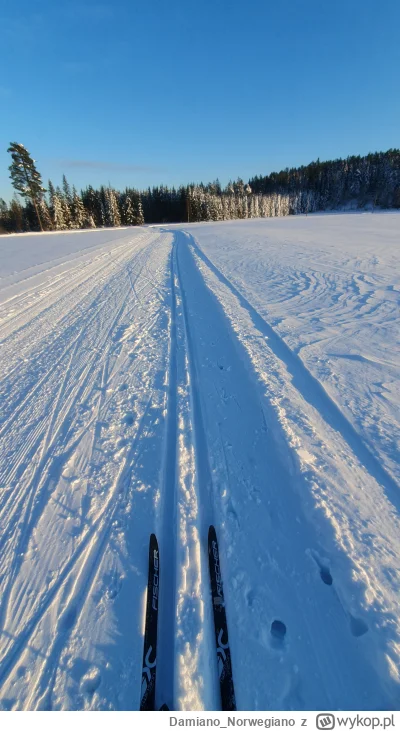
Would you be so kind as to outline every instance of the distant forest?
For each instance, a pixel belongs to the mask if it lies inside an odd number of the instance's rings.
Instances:
[[[29,197],[22,202],[16,194],[9,204],[0,198],[0,233],[32,231],[40,230],[37,212],[38,208],[43,230],[62,230],[162,223],[228,220],[292,215],[347,208],[400,208],[400,149],[391,149],[386,152],[376,153],[323,162],[319,160],[308,165],[284,170],[264,176],[257,176],[246,182],[239,179],[222,188],[218,180],[212,183],[182,186],[178,188],[161,186],[140,190],[128,187],[122,192],[103,186],[96,190],[90,186],[79,192],[63,177],[62,187],[55,187],[50,180],[46,189],[40,194],[36,209]]]

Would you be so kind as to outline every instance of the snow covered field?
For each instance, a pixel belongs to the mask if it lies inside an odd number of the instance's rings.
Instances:
[[[178,710],[218,709],[219,701],[208,574],[207,533],[214,522],[219,539],[238,710],[400,709],[400,472],[399,213],[330,215],[46,235],[0,237],[1,374],[0,379],[0,709],[137,709],[139,705],[149,536],[153,530],[159,538],[161,586],[156,700]],[[274,619],[284,624],[287,633],[270,633]]]

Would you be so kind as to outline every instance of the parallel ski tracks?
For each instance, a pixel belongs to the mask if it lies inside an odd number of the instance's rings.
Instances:
[[[126,489],[130,470],[135,453],[138,449],[146,418],[151,405],[151,396],[142,417],[140,425],[135,438],[118,474],[113,487],[108,496],[104,505],[93,522],[84,535],[74,553],[64,566],[55,582],[41,600],[35,611],[26,624],[21,627],[21,631],[17,639],[10,643],[7,650],[0,659],[0,684],[4,683],[9,676],[19,658],[26,648],[40,621],[66,583],[86,549],[87,550],[70,594],[64,601],[65,610],[60,614],[58,621],[59,630],[62,630],[62,644],[66,643],[65,629],[71,630],[78,617],[78,609],[83,603],[84,596],[88,594],[94,578],[94,572],[99,566],[101,553],[104,549],[111,528],[113,517],[120,504],[120,497]],[[47,654],[45,666],[35,686],[48,687],[43,685],[43,675],[48,676],[49,663]],[[50,654],[54,652],[54,647],[60,645],[59,631],[53,640]],[[70,623],[61,621],[72,615],[74,621]],[[79,606],[71,606],[73,597]]]
[[[17,478],[20,482],[18,491],[7,489],[0,492],[2,517],[11,526],[1,537],[2,565],[10,564],[3,577],[0,610],[0,619],[3,626],[8,615],[12,588],[21,567],[27,547],[49,498],[49,480],[53,479],[49,468],[56,463],[58,472],[76,449],[81,438],[98,418],[111,396],[105,395],[113,376],[115,357],[119,359],[127,324],[119,331],[119,322],[127,323],[137,307],[146,292],[163,298],[163,292],[157,281],[158,275],[162,275],[162,266],[152,276],[148,270],[145,283],[135,291],[135,301],[127,307],[129,299],[153,249],[159,243],[157,239],[138,253],[126,252],[122,261],[97,293],[94,310],[47,373],[26,396],[17,415],[2,426],[6,436],[12,426],[45,388],[46,399],[52,398],[53,402],[46,418],[39,419],[34,429],[29,430],[18,457],[4,475],[9,482]],[[11,673],[44,615],[67,584],[68,577],[75,574],[78,562],[85,556],[70,596],[62,605],[68,607],[74,602],[81,606],[93,582],[99,563],[100,551],[104,550],[115,512],[120,504],[122,486],[127,484],[131,465],[140,446],[140,439],[151,404],[151,394],[136,435],[112,490],[90,527],[86,529],[74,552],[60,569],[57,579],[47,592],[38,598],[34,612],[21,627],[18,637],[4,642],[0,673],[0,682],[4,683]],[[46,698],[51,697],[43,689],[52,686],[55,675],[54,660],[61,652],[68,635],[63,611],[58,620],[58,627],[46,666],[38,681],[32,693],[29,704],[39,697],[46,696],[40,706],[49,707]],[[143,311],[140,335],[121,362],[131,359],[144,336],[156,327],[161,312]],[[97,405],[89,420],[74,427],[79,405],[92,393],[96,381],[100,384]],[[95,336],[97,343],[89,349],[82,348],[85,332],[92,332],[100,311],[106,314]],[[21,481],[30,461],[29,455],[37,455],[36,463],[27,475],[25,489]],[[101,302],[102,290],[106,291],[114,280],[116,287],[110,290],[106,301]],[[19,532],[15,533],[15,523],[12,519],[18,516]],[[83,583],[78,581],[84,570],[85,578]],[[93,432],[92,453],[95,446],[95,432]],[[49,390],[50,378],[56,387]],[[137,367],[133,360],[131,374]],[[117,310],[115,296],[120,298]],[[13,555],[14,559],[9,564],[8,557]],[[62,367],[62,378],[57,378]]]
[[[172,246],[170,257],[170,280],[171,292],[169,334],[169,363],[166,411],[167,415],[165,441],[162,494],[161,540],[160,547],[162,554],[162,578],[160,583],[159,606],[159,624],[158,637],[156,698],[159,706],[166,702],[169,708],[174,708],[175,676],[174,668],[175,662],[174,640],[175,634],[176,600],[177,528],[177,471],[178,467],[177,406],[177,391],[178,387],[177,358],[175,271],[175,250]]]
[[[144,243],[150,238],[148,233],[144,233],[134,238],[115,245],[111,251],[101,251],[86,262],[79,262],[65,272],[53,274],[51,279],[32,286],[29,290],[20,295],[16,294],[1,303],[3,315],[0,325],[0,341],[4,343],[8,336],[15,336],[19,331],[38,317],[42,316],[48,309],[69,299],[71,295],[71,282],[76,293],[81,288],[89,285],[89,290],[96,286],[96,282],[105,274],[109,274],[111,269],[119,266],[120,262],[126,258],[126,254],[142,248]],[[9,335],[2,336],[4,330],[6,334],[9,329]],[[29,317],[25,317],[26,313],[29,313]]]
[[[200,653],[196,647],[191,648],[197,664],[214,653],[212,616],[210,603],[206,602],[207,608],[204,616],[202,593],[209,594],[208,558],[207,545],[208,528],[213,518],[212,483],[198,391],[195,356],[191,339],[184,284],[179,267],[179,243],[175,238],[170,257],[171,285],[170,338],[166,435],[160,543],[162,574],[160,589],[160,606],[157,659],[157,706],[165,703],[174,709],[179,685],[177,662],[176,637],[185,633],[186,611],[192,624],[197,619],[198,634],[203,636],[203,646]],[[205,691],[208,698],[213,695],[212,705],[218,705],[217,679],[214,678],[215,691],[207,687]],[[182,557],[185,557],[185,591],[181,586]],[[185,540],[183,545],[180,530],[184,530]],[[193,460],[190,471],[187,460]],[[204,698],[198,697],[197,702],[204,703]],[[185,601],[191,609],[185,610]]]

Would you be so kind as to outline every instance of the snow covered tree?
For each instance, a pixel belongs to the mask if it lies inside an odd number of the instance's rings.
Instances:
[[[122,208],[122,218],[124,225],[130,226],[135,224],[135,215],[132,202],[132,199],[130,195],[126,195]]]
[[[110,188],[105,189],[105,203],[106,225],[112,227],[116,227],[121,225],[121,220],[116,192]]]
[[[48,206],[43,197],[38,204],[40,213],[40,217],[43,225],[44,230],[48,231],[53,229],[53,224],[49,210]]]
[[[139,226],[144,224],[144,219],[142,203],[141,196],[137,196],[139,197],[134,201],[134,224]]]
[[[83,228],[96,228],[96,225],[92,215],[85,210],[85,217],[84,221]]]
[[[24,198],[28,198],[32,203],[35,209],[40,228],[43,232],[43,227],[39,209],[39,205],[45,191],[45,189],[42,185],[41,177],[35,166],[35,161],[30,155],[28,151],[22,144],[13,142],[10,146],[7,151],[10,152],[13,162],[9,168],[10,172],[10,176],[14,187]]]
[[[236,195],[241,196],[244,194],[244,184],[242,179],[238,178],[233,184],[233,188]]]
[[[61,192],[59,188],[55,191],[53,184],[49,180],[49,194],[50,210],[52,218],[53,224],[54,229],[58,231],[67,229],[67,226],[65,218],[65,208],[63,205],[63,200]]]
[[[64,217],[66,228],[70,229],[74,228],[72,205],[73,205],[71,189],[65,175],[63,175],[62,184],[62,188],[63,192],[59,191],[59,195],[62,200],[63,215]]]
[[[70,186],[64,173],[62,180],[62,185],[63,189],[64,197],[69,206],[73,205],[72,204],[72,195]]]
[[[71,208],[71,214],[72,226],[79,229],[83,227],[85,222],[86,217],[86,213],[84,205],[81,198],[76,191],[74,186],[72,191]]]

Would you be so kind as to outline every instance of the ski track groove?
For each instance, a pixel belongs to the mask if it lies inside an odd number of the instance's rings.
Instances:
[[[171,708],[175,708],[175,654],[174,650],[176,594],[177,580],[176,574],[177,554],[177,468],[178,450],[177,427],[177,344],[174,246],[172,246],[170,256],[171,301],[170,305],[168,394],[166,407],[167,413],[163,475],[163,502],[161,520],[160,563],[160,606],[158,636],[156,702],[161,706],[164,702]]]
[[[203,595],[204,611],[201,620],[201,627],[204,637],[203,656],[202,663],[206,657],[206,662],[210,667],[210,658],[215,657],[214,622],[211,601],[211,591],[209,571],[208,546],[208,531],[210,525],[215,525],[215,517],[213,483],[209,459],[209,451],[202,410],[198,375],[196,363],[196,354],[191,334],[188,305],[184,282],[179,261],[179,254],[181,239],[174,234],[174,252],[176,259],[175,267],[177,282],[180,294],[186,357],[186,366],[189,378],[191,427],[194,452],[196,501],[199,513],[196,522],[200,545],[200,581],[204,588]],[[208,687],[204,688],[203,695],[216,708],[220,707],[219,681],[216,662],[211,659],[211,678],[209,678]]]
[[[192,341],[185,290],[180,272],[179,261],[179,240],[177,245],[177,269],[182,299],[182,307],[187,347],[191,388],[191,393],[194,437],[196,466],[200,494],[199,500],[201,519],[201,534],[207,539],[209,526],[214,525],[215,521],[212,490],[213,484],[208,456],[209,452],[204,424],[200,397],[199,380],[197,372],[194,346]],[[208,550],[206,564],[208,573]]]
[[[201,407],[197,394],[198,385],[183,282],[179,264],[179,243],[174,235],[170,258],[171,303],[170,316],[170,355],[168,384],[165,462],[163,470],[163,502],[161,519],[160,564],[160,609],[157,660],[157,684],[156,699],[157,707],[165,702],[172,708],[177,708],[177,699],[176,632],[178,589],[178,576],[179,558],[185,555],[189,561],[188,570],[193,570],[188,557],[178,538],[178,506],[180,511],[191,510],[185,503],[179,504],[183,499],[179,484],[180,480],[179,428],[178,423],[183,414],[179,411],[184,407],[182,392],[185,382],[189,382],[190,422],[197,473],[195,478],[196,501],[200,516],[194,520],[200,539],[200,581],[206,588],[206,597],[209,593],[208,554],[206,543],[209,525],[213,518],[211,491],[212,483],[207,457],[205,436],[201,413]],[[214,654],[212,610],[208,601],[207,618],[199,620],[206,637],[211,656]],[[196,540],[190,535],[188,549],[191,553],[196,550]],[[178,317],[182,318],[178,337]],[[219,701],[217,693],[213,701],[218,705]],[[189,518],[189,530],[194,527]],[[207,687],[206,694],[211,691]],[[185,601],[191,601],[187,596]]]

